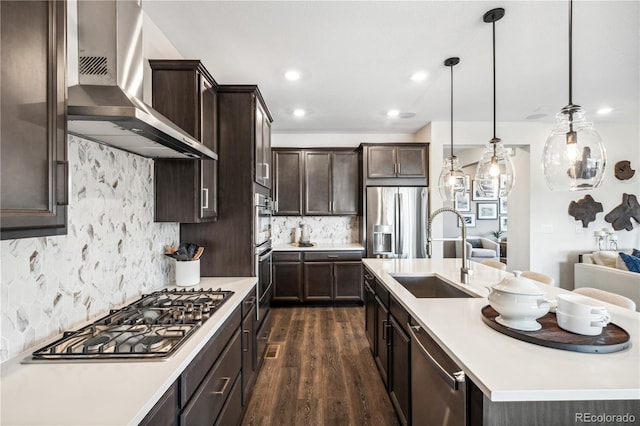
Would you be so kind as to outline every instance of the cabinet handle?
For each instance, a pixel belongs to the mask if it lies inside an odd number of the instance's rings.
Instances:
[[[383,327],[383,331],[382,336],[383,340],[387,340],[387,334],[388,324],[388,320],[384,320],[382,321]]]
[[[270,173],[269,168],[269,164],[267,163],[263,163],[264,169],[264,174],[263,178],[268,181]]]
[[[246,345],[243,344],[243,352],[248,352],[249,350],[249,338],[250,330],[243,330],[243,337],[246,336]]]
[[[68,161],[56,161],[56,205],[68,205],[69,199],[69,188],[70,182],[68,172]]]
[[[332,259],[338,259],[339,257],[339,255],[327,255],[327,258]]]
[[[224,394],[224,393],[226,390],[230,381],[230,377],[225,377],[220,379],[225,382],[224,383],[224,384],[220,390],[218,391],[210,392],[214,395],[219,395]]]
[[[202,199],[203,197],[202,208],[204,209],[208,209],[209,207],[209,201],[208,192],[208,188],[202,188]]]

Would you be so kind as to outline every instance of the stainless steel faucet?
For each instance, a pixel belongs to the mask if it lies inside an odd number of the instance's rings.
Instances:
[[[454,213],[458,217],[462,224],[462,232],[461,236],[462,240],[462,262],[460,279],[463,284],[469,284],[469,278],[470,274],[469,261],[467,257],[466,236],[466,225],[463,217],[456,209],[449,207],[443,207],[438,209],[431,214],[428,219],[427,239],[427,243],[426,247],[427,251],[427,258],[432,258],[432,237],[431,239],[432,222],[435,217],[441,213],[446,212]]]

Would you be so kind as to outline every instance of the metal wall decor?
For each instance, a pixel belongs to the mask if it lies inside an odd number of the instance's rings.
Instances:
[[[615,164],[614,169],[614,173],[616,178],[620,180],[627,180],[632,178],[635,174],[635,170],[631,168],[631,163],[627,160],[623,160],[625,161],[620,161]]]
[[[605,216],[605,221],[611,224],[614,230],[620,230],[625,229],[628,231],[633,231],[633,225],[631,221],[631,218],[635,219],[636,223],[640,223],[640,205],[635,195],[623,193],[622,198],[622,203],[616,207]]]
[[[603,204],[595,201],[590,195],[585,195],[585,197],[577,201],[571,201],[568,210],[569,215],[582,222],[583,228],[587,228],[589,223],[595,221],[597,213],[603,212]]]

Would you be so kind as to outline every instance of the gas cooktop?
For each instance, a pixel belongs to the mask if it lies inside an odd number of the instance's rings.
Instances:
[[[198,327],[202,325],[233,293],[232,291],[214,290],[165,289],[143,296],[138,300],[123,308],[111,311],[108,315],[78,330],[64,332],[60,339],[35,351],[25,362],[49,361],[97,361],[120,360],[159,360],[166,359],[176,351]]]

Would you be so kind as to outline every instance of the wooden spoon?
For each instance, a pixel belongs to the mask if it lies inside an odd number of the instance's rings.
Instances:
[[[202,253],[203,255],[204,247],[202,247],[202,246],[198,248],[192,259],[193,260],[197,260],[201,257]]]
[[[176,252],[177,251],[176,247],[168,245],[165,245],[165,249],[167,253],[172,254]]]

